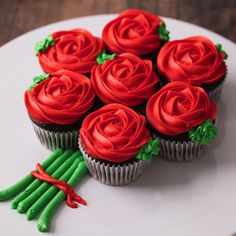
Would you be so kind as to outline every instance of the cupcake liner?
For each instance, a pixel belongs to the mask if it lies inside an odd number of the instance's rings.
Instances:
[[[218,102],[222,91],[224,81],[222,81],[216,88],[209,92],[208,91],[208,95],[210,99],[210,100],[216,103]]]
[[[142,175],[145,165],[146,167],[146,162],[142,160],[134,160],[134,162],[126,164],[117,164],[119,165],[105,163],[101,160],[96,159],[92,157],[84,150],[80,140],[79,138],[79,147],[81,152],[85,159],[86,164],[91,175],[100,182],[104,184],[109,185],[115,186],[124,185],[134,181],[139,177]]]
[[[192,161],[198,159],[205,150],[207,146],[208,145],[206,145],[191,141],[186,141],[180,142],[182,141],[176,141],[168,140],[158,137],[155,134],[154,137],[159,139],[160,141],[160,157],[170,161],[181,162],[187,162]]]
[[[78,130],[63,132],[59,132],[49,131],[40,127],[33,123],[32,122],[34,130],[37,136],[40,141],[40,143],[48,149],[53,151],[54,150],[58,148],[66,149],[70,148],[74,149],[78,149]]]

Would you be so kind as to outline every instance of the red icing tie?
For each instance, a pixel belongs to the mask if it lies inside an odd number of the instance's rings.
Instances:
[[[52,184],[59,189],[64,192],[67,198],[67,205],[72,208],[77,208],[78,206],[78,204],[77,203],[84,204],[82,205],[87,205],[86,201],[82,199],[79,195],[76,194],[71,186],[64,181],[55,179],[47,174],[39,163],[36,166],[38,172],[34,171],[31,172],[31,173],[34,177],[38,179]],[[76,203],[74,202],[78,202]]]

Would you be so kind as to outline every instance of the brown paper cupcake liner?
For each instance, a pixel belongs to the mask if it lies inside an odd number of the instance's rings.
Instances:
[[[209,95],[210,100],[216,103],[219,101],[221,94],[224,82],[223,80],[223,82],[218,85],[220,86],[218,86],[214,89],[212,91],[208,92],[208,97]]]
[[[170,161],[181,162],[189,162],[198,159],[206,149],[207,145],[206,145],[191,141],[186,141],[180,142],[182,141],[177,141],[167,140],[154,135],[154,137],[159,139],[160,141],[160,157]]]
[[[53,151],[54,150],[58,148],[66,149],[70,148],[74,149],[78,149],[78,132],[77,130],[64,132],[59,132],[49,131],[40,127],[33,123],[32,122],[34,130],[37,136],[40,141],[40,143],[48,149]]]
[[[134,181],[139,177],[141,176],[146,165],[146,162],[142,160],[134,160],[133,162],[126,164],[119,164],[117,165],[105,163],[101,160],[101,161],[89,156],[89,154],[84,150],[80,140],[80,138],[78,142],[80,150],[85,159],[88,169],[91,175],[100,182],[107,185],[117,186],[122,185],[128,184]]]

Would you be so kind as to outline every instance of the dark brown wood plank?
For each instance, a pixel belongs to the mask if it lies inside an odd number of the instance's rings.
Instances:
[[[0,46],[12,39],[26,32],[41,26],[63,20],[87,15],[100,14],[119,12],[128,8],[137,8],[147,10],[153,13],[178,19],[187,21],[204,27],[214,31],[236,42],[236,0],[206,0],[202,1],[196,0],[145,0],[141,1],[135,0],[12,0],[0,0]]]

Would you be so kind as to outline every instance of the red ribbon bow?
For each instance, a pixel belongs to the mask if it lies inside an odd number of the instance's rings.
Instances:
[[[86,201],[82,199],[79,195],[76,194],[71,186],[64,181],[60,180],[58,180],[48,175],[44,170],[42,166],[39,163],[36,165],[37,171],[32,171],[31,174],[36,178],[43,181],[50,183],[65,193],[67,200],[67,205],[72,208],[77,208],[78,206],[78,204],[77,203],[84,204],[82,205],[87,205]],[[74,202],[78,202],[76,203]]]

